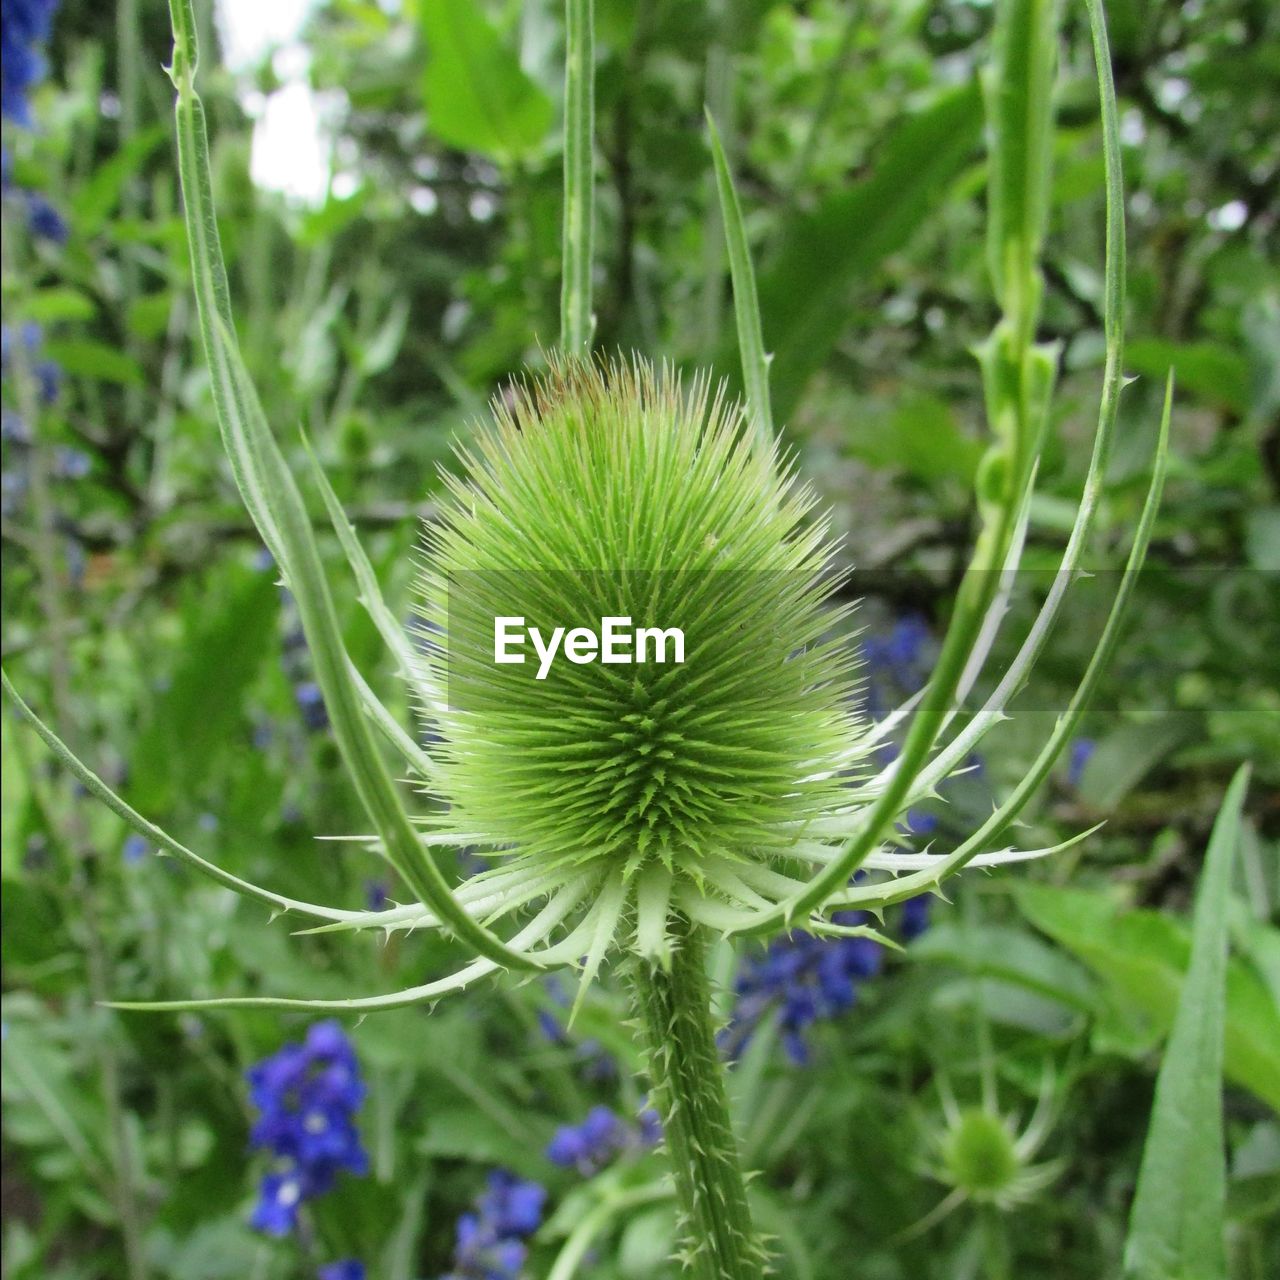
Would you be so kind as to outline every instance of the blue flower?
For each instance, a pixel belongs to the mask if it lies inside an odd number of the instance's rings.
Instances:
[[[637,1125],[630,1124],[606,1106],[599,1105],[592,1108],[579,1125],[568,1125],[558,1128],[545,1152],[549,1160],[562,1167],[575,1168],[584,1176],[591,1176],[611,1163],[624,1152],[654,1145],[661,1137],[661,1125],[655,1112],[647,1108]]]
[[[917,614],[906,614],[899,618],[885,635],[868,635],[862,642],[862,654],[867,667],[868,679],[873,686],[885,682],[895,684],[903,691],[910,693],[921,688],[928,673],[927,659],[931,632],[923,617]]]
[[[883,948],[874,939],[859,937],[818,938],[801,931],[770,942],[763,954],[745,960],[735,984],[737,1000],[729,1025],[720,1036],[721,1049],[731,1061],[739,1056],[764,1018],[776,1013],[784,1049],[794,1064],[803,1066],[810,1059],[806,1033],[817,1021],[833,1019],[856,1005],[859,984],[880,972]],[[848,912],[839,914],[836,922],[852,926],[865,922],[864,913]]]
[[[259,1191],[259,1197],[250,1217],[250,1225],[256,1230],[275,1237],[287,1236],[296,1229],[299,1209],[310,1192],[305,1179],[299,1170],[291,1168],[282,1172],[269,1172],[264,1175]]]
[[[1069,753],[1067,777],[1068,784],[1073,788],[1079,788],[1082,782],[1085,769],[1096,749],[1096,741],[1090,738],[1077,738],[1072,742]]]
[[[46,74],[46,63],[35,46],[47,40],[59,0],[6,0],[0,10],[0,114],[27,129],[33,125],[27,94]],[[67,238],[67,224],[43,195],[28,191],[24,195],[28,222],[33,235],[61,243]],[[11,159],[6,149],[3,159],[0,187],[6,195],[15,189],[11,175]]]
[[[36,192],[29,192],[26,197],[27,203],[28,226],[33,236],[40,239],[45,239],[57,244],[65,244],[69,234],[69,228],[62,216],[44,196]]]
[[[656,1110],[647,1106],[641,1112],[639,1118],[639,1139],[642,1145],[646,1147],[656,1146],[662,1139],[663,1131],[660,1118]]]
[[[307,680],[295,685],[294,696],[305,726],[310,732],[319,732],[328,727],[329,722],[323,696],[319,687],[314,681]]]
[[[814,1024],[842,1015],[856,1006],[860,985],[881,973],[884,947],[873,938],[856,936],[822,938],[798,931],[773,940],[763,952],[744,959],[735,982],[736,1002],[728,1024],[718,1037],[722,1053],[730,1062],[738,1059],[762,1021],[776,1014],[783,1048],[794,1065],[807,1065],[810,1055],[807,1033]],[[908,942],[929,928],[930,895],[920,895],[904,901],[897,931]],[[846,911],[834,914],[834,923],[854,927],[868,923],[866,912]]]
[[[480,1209],[496,1226],[500,1234],[527,1236],[532,1234],[541,1224],[546,1197],[546,1189],[534,1182],[521,1180],[503,1169],[490,1174],[487,1190],[479,1202]]]
[[[126,863],[135,864],[142,860],[149,851],[149,844],[143,836],[135,832],[130,834],[125,840],[122,847],[122,857]]]
[[[919,614],[907,614],[896,622],[882,648],[883,660],[902,684],[919,688],[923,681],[921,660],[930,637],[928,625]]]
[[[365,1280],[366,1274],[364,1263],[354,1259],[347,1259],[322,1266],[317,1273],[317,1280]]]
[[[25,472],[20,470],[6,470],[0,476],[0,513],[7,517],[15,514],[21,509],[29,484],[28,478]]]
[[[69,584],[76,589],[82,588],[88,563],[84,549],[79,542],[73,539],[67,539],[64,543],[64,556]]]
[[[58,479],[75,480],[82,479],[90,473],[92,466],[90,458],[83,451],[70,447],[60,446],[54,452],[52,470],[54,477]]]
[[[928,930],[931,905],[931,895],[925,894],[909,899],[903,903],[899,921],[898,932],[903,941],[910,942]]]
[[[0,10],[0,113],[26,128],[32,124],[27,97],[28,91],[44,77],[46,69],[44,61],[34,46],[47,40],[50,33],[53,15],[60,0],[6,0]]]
[[[936,815],[923,810],[913,809],[907,812],[904,828],[905,834],[924,835],[931,835],[937,830],[939,823]]]
[[[286,1235],[296,1227],[298,1210],[305,1201],[330,1191],[340,1171],[363,1176],[369,1168],[354,1118],[364,1099],[365,1089],[353,1048],[338,1022],[326,1021],[311,1025],[302,1043],[290,1043],[246,1072],[251,1101],[260,1114],[250,1133],[251,1146],[270,1151],[278,1163],[264,1175],[251,1221],[255,1228],[273,1235]]]
[[[3,409],[0,413],[0,439],[7,443],[22,445],[29,445],[31,441],[29,429],[19,416],[8,409]]]
[[[20,333],[22,345],[29,357],[29,369],[36,382],[41,403],[52,404],[57,397],[63,372],[53,361],[38,358],[43,336],[40,326],[34,323],[28,323],[22,326]],[[7,374],[9,370],[14,334],[9,326],[0,326],[0,369]],[[20,419],[11,423],[6,422],[6,440],[24,444],[30,443],[29,433]]]
[[[526,1240],[542,1224],[547,1192],[540,1184],[519,1179],[507,1170],[499,1169],[490,1173],[485,1190],[477,1200],[474,1211],[463,1214],[457,1222],[453,1268],[446,1280],[518,1280],[527,1256]]]

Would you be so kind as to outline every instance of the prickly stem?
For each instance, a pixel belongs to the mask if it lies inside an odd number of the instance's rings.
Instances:
[[[681,920],[673,924],[673,952],[668,966],[638,960],[633,974],[633,992],[652,1088],[652,1101],[662,1119],[666,1145],[671,1160],[684,1239],[681,1256],[687,1272],[699,1280],[762,1280],[767,1260],[763,1244],[754,1229],[736,1140],[730,1123],[723,1072],[712,1029],[709,986],[705,971],[703,931]]]

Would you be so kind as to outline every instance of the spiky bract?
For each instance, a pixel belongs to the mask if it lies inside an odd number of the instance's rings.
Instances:
[[[434,788],[448,804],[447,826],[539,870],[590,871],[669,902],[674,885],[712,893],[734,866],[773,863],[840,799],[839,761],[848,759],[858,726],[851,710],[849,652],[830,637],[841,611],[829,607],[825,530],[808,522],[814,499],[747,430],[742,411],[700,377],[686,390],[672,373],[637,362],[601,366],[566,362],[494,405],[494,420],[461,455],[466,474],[449,478],[450,501],[427,533],[421,609],[442,638],[431,660],[440,746]],[[537,656],[527,644],[525,665],[497,665],[493,650],[495,617],[520,617],[547,636],[555,626],[596,628],[607,617],[631,617],[634,627],[682,628],[686,660],[639,664],[572,663],[560,655],[539,680]]]

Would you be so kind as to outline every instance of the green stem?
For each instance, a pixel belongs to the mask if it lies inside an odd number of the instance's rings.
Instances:
[[[982,1211],[980,1225],[983,1244],[984,1270],[984,1280],[1009,1280],[1013,1274],[1010,1247],[1006,1229],[998,1211],[988,1204]]]
[[[684,1263],[689,1274],[700,1280],[762,1280],[766,1253],[753,1227],[737,1145],[730,1122],[723,1073],[711,1027],[709,987],[704,966],[704,943],[701,929],[679,922],[674,927],[674,950],[669,969],[641,960],[634,975],[634,996],[652,1087],[652,1100],[662,1120],[685,1237]]]
[[[140,48],[138,0],[118,0],[116,31],[118,68],[117,75],[120,108],[118,137],[122,146],[137,137],[140,123],[139,94],[142,55]],[[124,297],[132,301],[141,295],[138,263],[134,246],[126,244],[122,249],[120,262]],[[130,384],[124,388],[126,422],[132,430],[140,430],[143,411],[143,399],[141,386]],[[131,223],[138,219],[141,209],[137,177],[132,175],[124,184],[121,193],[121,210],[126,222]],[[139,359],[138,341],[132,326],[126,326],[124,342],[126,353]]]
[[[721,343],[724,284],[724,261],[725,239],[721,214],[717,200],[717,185],[714,173],[708,176],[708,197],[704,221],[703,282],[699,349],[708,364],[712,361]],[[712,30],[711,41],[707,51],[704,78],[704,98],[707,110],[722,130],[726,154],[732,154],[734,125],[732,75],[726,43],[728,21],[726,0],[709,0],[708,17]]]
[[[561,307],[561,346],[568,355],[579,357],[590,356],[594,320],[592,310],[592,278],[594,214],[594,0],[565,0],[567,42],[565,73],[563,272]]]

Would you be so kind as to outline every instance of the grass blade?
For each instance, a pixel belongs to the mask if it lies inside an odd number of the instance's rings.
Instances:
[[[715,119],[708,109],[707,119],[732,280],[738,343],[748,410],[762,443],[767,446],[772,442],[774,431],[768,377],[770,356],[765,352],[755,276],[746,236],[740,204]]]
[[[1157,1083],[1151,1125],[1144,1151],[1125,1250],[1124,1274],[1138,1280],[1226,1280],[1227,1266],[1224,1233],[1226,1186],[1222,1108],[1223,1048],[1229,894],[1233,864],[1240,841],[1242,807],[1249,774],[1248,765],[1239,768],[1229,787],[1212,832],[1194,908],[1191,958]]]

